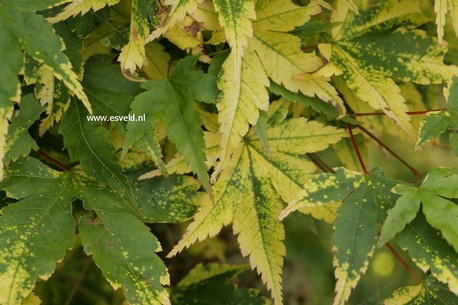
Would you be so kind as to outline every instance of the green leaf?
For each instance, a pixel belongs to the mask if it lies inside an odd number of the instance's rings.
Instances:
[[[419,138],[417,144],[419,147],[425,143],[429,140],[438,137],[446,131],[448,126],[448,116],[450,115],[443,111],[437,112],[428,112],[426,117],[421,121],[419,132]]]
[[[97,178],[100,182],[108,184],[113,190],[117,191],[129,206],[135,211],[137,210],[136,204],[132,190],[125,175],[123,174],[117,158],[114,152],[113,146],[109,140],[108,131],[98,124],[87,120],[88,112],[77,103],[73,102],[72,103],[62,119],[61,125],[58,132],[64,136],[64,146],[68,149],[70,157],[72,161],[80,161],[82,168],[89,176]]]
[[[205,161],[206,157],[204,151],[205,147],[204,134],[200,126],[201,120],[196,108],[195,100],[211,102],[215,97],[216,80],[214,76],[200,71],[191,71],[196,62],[196,57],[187,57],[179,62],[169,80],[156,80],[147,82],[143,86],[147,91],[138,95],[132,105],[132,114],[146,114],[147,122],[128,122],[124,148],[127,148],[149,132],[161,118],[164,121],[169,139],[176,145],[177,149],[184,157],[207,191],[211,189]],[[206,91],[207,87],[211,91]]]
[[[414,219],[420,208],[420,203],[421,201],[419,197],[415,187],[408,185],[401,185],[405,191],[401,191],[404,196],[402,196],[398,199],[394,207],[388,211],[388,216],[385,221],[381,231],[378,243],[378,247],[383,246],[397,234],[404,229],[405,225],[409,223]],[[400,190],[399,187],[397,193],[399,194]]]
[[[142,220],[152,223],[174,223],[183,222],[193,217],[199,205],[199,201],[202,199],[203,193],[199,192],[200,184],[198,181],[190,177],[184,176],[173,175],[167,178],[159,177],[151,179],[137,181],[133,186],[135,192],[139,202],[140,208],[142,212]]]
[[[392,296],[384,301],[383,305],[414,305],[418,304],[431,305],[452,305],[456,303],[456,296],[452,293],[443,285],[433,280],[428,280],[424,283],[420,284],[416,286],[411,286],[403,287],[395,291]]]
[[[410,256],[417,266],[425,272],[429,270],[435,278],[447,285],[453,293],[458,294],[458,256],[456,252],[445,240],[440,237],[440,232],[436,230],[428,224],[424,216],[420,213],[412,222],[406,225],[405,229],[396,236],[395,240],[404,250],[408,250]]]
[[[389,204],[393,199],[389,191],[393,187],[394,182],[384,177],[377,171],[370,176],[349,171],[339,168],[335,174],[323,174],[305,183],[304,188],[282,213],[279,218],[283,218],[296,209],[308,213],[315,207],[315,217],[320,219],[328,216],[323,216],[324,213],[332,213],[333,204],[338,201],[344,201],[337,211],[337,216],[334,221],[335,229],[333,236],[335,251],[334,264],[336,268],[335,273],[337,280],[334,304],[345,304],[354,288],[360,279],[362,274],[366,272],[368,265],[368,260],[374,252],[378,233],[378,210]],[[326,212],[326,205],[332,205]]]
[[[131,104],[137,94],[143,92],[139,83],[130,81],[126,79],[120,70],[118,65],[114,64],[112,55],[102,55],[98,54],[91,57],[86,61],[84,68],[85,71],[83,81],[83,85],[89,99],[95,110],[101,114],[108,116],[123,116],[129,113]],[[118,122],[117,124],[123,132],[125,130],[125,123]]]
[[[5,164],[7,164],[11,161],[17,160],[20,156],[26,156],[32,149],[37,151],[38,147],[37,144],[28,132],[29,127],[38,119],[43,110],[43,109],[33,95],[30,94],[23,97],[18,115],[14,116],[10,125],[6,141],[6,146],[5,150],[6,152],[4,160]]]
[[[267,156],[261,141],[253,131],[249,133],[233,154],[229,168],[223,172],[214,186],[215,198],[214,204],[208,199],[196,215],[179,244],[172,250],[169,256],[175,255],[198,240],[203,240],[208,236],[212,237],[218,233],[223,226],[232,223],[234,234],[238,234],[238,240],[243,257],[250,255],[250,261],[252,268],[257,268],[263,281],[271,292],[275,304],[282,304],[281,279],[282,268],[285,251],[282,241],[284,237],[284,229],[278,218],[283,202],[289,202],[300,190],[302,185],[316,168],[302,156],[304,153],[322,150],[332,143],[339,141],[346,133],[342,130],[328,126],[324,126],[320,123],[299,118],[284,121],[267,129],[267,136],[271,156]]]
[[[386,235],[381,242],[386,242],[404,227],[406,223],[414,218],[418,211],[420,200],[422,203],[422,209],[429,223],[435,228],[441,231],[444,238],[458,251],[458,233],[456,229],[458,226],[458,220],[456,216],[458,213],[458,205],[452,201],[444,198],[458,198],[458,175],[454,175],[448,176],[448,169],[433,169],[425,178],[421,186],[417,188],[400,184],[395,190],[398,194],[402,195],[398,200],[397,205],[389,211],[389,215],[385,224],[382,230]],[[403,213],[407,214],[401,219],[397,219],[393,227],[392,217]],[[401,202],[401,207],[396,206]]]
[[[169,276],[163,261],[154,253],[161,250],[160,244],[145,225],[126,209],[116,195],[99,186],[86,182],[79,187],[79,197],[83,200],[85,208],[93,210],[95,214],[81,217],[79,221],[79,228],[85,252],[92,257],[106,278],[115,289],[122,286],[125,297],[131,305],[170,305],[168,294],[163,285],[169,285]]]
[[[211,263],[205,265],[199,264],[188,273],[178,284],[173,290],[171,296],[172,304],[179,305],[197,304],[228,305],[267,305],[271,303],[266,299],[258,296],[258,291],[251,289],[238,288],[234,285],[229,283],[229,280],[240,273],[248,269],[248,267],[243,265],[232,265]]]
[[[439,136],[443,133],[449,128],[454,129],[458,128],[458,77],[454,77],[448,89],[444,91],[447,98],[447,109],[442,111],[434,112],[429,112],[426,117],[422,120],[420,124],[419,135],[417,146],[421,146],[428,141]]]
[[[319,47],[325,54],[329,54],[329,60],[342,71],[344,80],[349,88],[355,91],[357,96],[376,110],[382,110],[387,116],[392,118],[413,140],[415,132],[410,121],[410,117],[406,113],[408,109],[398,87],[392,78],[415,82],[421,84],[439,83],[449,81],[457,71],[457,67],[443,64],[443,60],[446,50],[445,46],[440,47],[433,38],[427,36],[424,32],[417,30],[396,29],[406,25],[410,27],[421,23],[420,10],[415,2],[405,0],[403,1],[386,1],[372,5],[357,16],[351,13],[345,13],[345,9],[334,11],[334,21],[344,21],[342,26],[333,31],[333,44]]]
[[[69,178],[60,173],[51,170],[35,159],[27,159],[12,165],[8,171],[6,180],[0,185],[10,196],[21,200],[2,209],[2,216],[0,216],[0,304],[21,304],[21,299],[29,294],[33,289],[37,276],[46,279],[53,273],[56,263],[63,259],[67,249],[71,248],[75,241],[75,226],[72,214],[71,203],[74,199],[74,195],[67,190],[71,187]],[[28,180],[26,172],[29,172],[35,184],[42,186],[37,189],[33,189],[33,184],[23,183]]]

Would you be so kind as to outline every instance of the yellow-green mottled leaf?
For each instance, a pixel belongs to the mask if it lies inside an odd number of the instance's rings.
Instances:
[[[368,259],[374,251],[378,233],[377,216],[377,210],[391,202],[392,196],[389,191],[395,184],[377,172],[369,176],[345,170],[341,168],[334,174],[323,174],[306,182],[304,188],[281,214],[279,218],[283,218],[293,211],[305,209],[305,213],[315,205],[321,209],[325,208],[327,204],[331,204],[330,210],[335,209],[336,203],[342,201],[342,205],[337,209],[337,216],[334,222],[335,230],[333,235],[335,256],[334,258],[335,274],[337,281],[335,289],[336,293],[334,304],[345,304],[354,288],[360,279],[361,275],[366,272],[368,265]],[[324,218],[323,214],[318,212],[318,219]],[[332,217],[332,214],[327,217]]]
[[[24,96],[21,102],[21,106],[18,112],[13,118],[10,125],[6,141],[6,151],[4,161],[6,165],[11,161],[17,160],[21,156],[26,156],[32,149],[37,151],[38,147],[36,143],[28,133],[28,129],[39,117],[43,110],[43,109],[33,95],[29,94],[29,95]]]
[[[90,112],[92,112],[91,106],[81,85],[78,80],[78,75],[72,70],[72,65],[67,56],[61,51],[65,48],[62,39],[54,33],[53,29],[42,16],[15,9],[2,5],[0,8],[0,17],[2,20],[2,27],[6,27],[30,56],[39,61],[52,68],[56,78],[64,82],[71,92],[76,95]],[[40,32],[40,36],[35,34]]]
[[[446,16],[448,8],[447,6],[448,2],[448,0],[435,0],[434,9],[434,10],[436,14],[437,36],[438,38],[439,44],[442,44],[443,40],[444,32],[444,28],[446,21]]]
[[[256,18],[253,1],[251,0],[214,0],[215,11],[219,13],[219,22],[225,31],[226,39],[229,44],[234,55],[234,71],[238,70],[241,65],[240,61],[243,56],[244,49],[247,45],[248,38],[252,36],[253,32],[251,20]]]
[[[455,33],[458,37],[458,0],[449,0],[450,13],[452,18],[453,23],[453,27],[455,31]]]
[[[130,28],[129,43],[121,49],[121,53],[118,59],[120,61],[122,69],[128,71],[132,74],[134,73],[137,67],[142,68],[146,56],[145,47],[146,39],[150,33],[150,20],[153,25],[156,25],[156,6],[157,4],[155,0],[133,0],[132,4]]]
[[[403,249],[408,251],[410,256],[417,266],[425,272],[430,271],[433,276],[441,282],[447,285],[453,293],[458,294],[458,257],[457,253],[445,240],[441,238],[440,233],[428,224],[423,214],[419,213],[415,219],[410,223],[406,225],[405,229],[396,236],[395,240]]]
[[[95,215],[82,216],[79,221],[79,228],[85,252],[92,257],[106,278],[115,289],[121,286],[127,300],[133,305],[170,305],[168,294],[163,285],[169,285],[169,276],[163,261],[154,253],[161,250],[161,246],[155,237],[146,226],[125,208],[122,201],[111,192],[89,182],[83,182],[79,189],[79,196],[83,201],[86,208],[94,211]]]
[[[408,109],[399,88],[391,78],[425,84],[447,82],[457,73],[457,67],[443,64],[443,60],[446,50],[445,45],[440,47],[435,40],[418,30],[397,29],[401,27],[414,27],[422,22],[419,12],[418,5],[411,1],[385,1],[369,7],[356,16],[351,13],[335,11],[336,20],[344,21],[343,25],[333,33],[332,55],[329,60],[342,70],[345,81],[348,87],[353,90],[362,101],[366,102],[374,109],[384,111],[386,115],[394,120],[414,140],[415,135],[409,116],[405,113]]]
[[[170,223],[183,222],[191,218],[196,212],[204,193],[197,191],[202,186],[198,181],[190,177],[184,176],[172,175],[166,178],[158,177],[152,179],[137,181],[133,186],[136,195],[138,199],[141,211],[142,220],[149,223]]]
[[[316,122],[308,122],[302,118],[283,121],[285,122],[270,127],[266,130],[270,153],[269,157],[265,152],[262,142],[254,132],[249,133],[244,142],[238,146],[232,157],[228,168],[224,170],[214,186],[215,204],[208,199],[196,215],[179,244],[173,249],[169,256],[175,255],[198,240],[202,240],[209,236],[214,236],[226,225],[233,224],[234,234],[238,234],[238,241],[243,256],[249,256],[252,268],[256,268],[260,274],[263,281],[271,292],[275,304],[282,304],[281,277],[283,262],[285,251],[282,241],[284,237],[284,230],[282,225],[278,220],[278,215],[282,208],[282,203],[290,201],[300,190],[301,186],[315,169],[314,165],[303,157],[303,153],[322,150],[346,135],[342,130],[325,126]],[[319,131],[323,132],[322,136],[318,136]]]
[[[70,17],[74,17],[79,14],[84,14],[91,10],[96,11],[101,9],[109,5],[113,5],[119,2],[119,0],[72,0],[60,13],[55,16],[47,19],[51,22],[56,23],[66,19]]]
[[[40,305],[41,303],[41,301],[39,297],[37,296],[32,292],[31,294],[22,300],[21,305]]]
[[[428,279],[425,283],[420,284],[416,286],[409,286],[400,288],[395,291],[392,296],[384,301],[383,305],[415,305],[419,304],[426,305],[451,305],[456,304],[457,296],[452,293],[442,284],[437,282],[432,279]]]
[[[71,203],[74,199],[74,195],[69,191],[70,183],[68,178],[60,173],[50,170],[38,161],[33,159],[26,159],[12,165],[8,170],[6,180],[0,186],[13,198],[22,199],[2,209],[2,214],[0,218],[0,304],[17,305],[21,304],[21,299],[30,293],[38,276],[46,280],[53,272],[56,266],[56,262],[62,260],[67,250],[72,247],[75,241],[75,226],[72,214]],[[37,189],[31,189],[29,185],[22,183],[28,179],[23,175],[23,171],[30,171],[35,182],[42,185]],[[20,192],[15,191],[15,186],[24,189]],[[31,196],[23,197],[24,192],[28,192]]]
[[[163,0],[163,5],[170,6],[170,10],[165,20],[161,23],[159,27],[150,34],[146,40],[147,43],[158,38],[164,34],[178,22],[184,19],[187,14],[192,14],[192,12],[196,10],[198,4],[204,0]]]
[[[256,19],[253,23],[253,37],[249,39],[241,64],[239,64],[239,56],[234,48],[224,63],[218,79],[218,86],[222,92],[219,97],[218,104],[221,139],[221,163],[217,166],[214,177],[225,167],[231,153],[247,132],[250,124],[255,125],[259,116],[259,110],[267,111],[268,103],[268,95],[265,87],[269,86],[269,78],[293,92],[299,91],[308,96],[317,96],[323,100],[339,106],[340,110],[344,112],[341,100],[338,96],[336,90],[323,78],[304,80],[293,79],[296,75],[312,72],[323,66],[323,61],[313,54],[306,54],[301,51],[301,42],[299,38],[286,32],[290,31],[308,21],[311,15],[321,12],[318,3],[312,3],[305,7],[298,6],[289,1],[274,0],[262,5],[257,5]]]

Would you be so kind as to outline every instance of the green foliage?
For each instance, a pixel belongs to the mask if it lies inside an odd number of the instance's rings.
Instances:
[[[39,304],[254,304],[321,304],[334,300],[334,304],[456,304],[458,300],[458,176],[455,169],[458,152],[458,60],[448,51],[457,49],[458,1],[370,0],[303,1],[279,0],[121,0],[48,1],[0,0],[0,54],[3,58],[0,75],[0,305]],[[394,256],[382,256],[385,245]],[[436,16],[435,24],[426,17]]]

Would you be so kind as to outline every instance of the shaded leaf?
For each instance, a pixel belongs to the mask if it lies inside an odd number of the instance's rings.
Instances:
[[[229,283],[229,280],[240,273],[248,269],[249,266],[220,264],[213,263],[204,265],[200,264],[190,271],[185,278],[183,278],[173,290],[171,297],[172,303],[178,305],[186,305],[195,303],[199,304],[226,305],[266,305],[271,303],[266,299],[258,296],[258,291],[252,289],[238,288],[234,285]]]
[[[395,291],[392,296],[384,301],[384,305],[413,305],[417,304],[432,305],[451,305],[456,304],[457,296],[450,292],[444,285],[433,280],[427,280],[426,282],[421,284],[417,286],[411,286],[403,287]]]

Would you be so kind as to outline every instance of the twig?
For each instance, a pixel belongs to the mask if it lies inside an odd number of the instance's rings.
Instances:
[[[347,124],[351,140],[356,153],[360,164],[364,173],[367,175],[370,173],[368,172],[361,154],[355,139],[353,134],[352,125],[349,123]]]
[[[430,112],[440,111],[447,110],[447,108],[438,108],[440,109],[436,109],[421,111],[413,111],[405,112],[406,114],[411,115],[421,115],[426,114]],[[373,112],[371,113],[354,113],[349,115],[352,116],[357,117],[366,116],[384,116],[387,114],[383,112]]]
[[[335,173],[335,171],[322,160],[317,154],[313,153],[306,153],[307,157],[319,168],[324,172],[327,173]]]
[[[395,257],[403,266],[419,283],[423,282],[423,279],[408,265],[405,261],[397,252],[391,245],[390,243],[386,243],[386,246]]]
[[[90,256],[86,257],[83,267],[78,276],[75,282],[69,295],[68,296],[66,301],[64,305],[70,305],[77,291],[79,290],[82,280],[90,265],[91,261]]]
[[[44,157],[44,158],[58,167],[65,171],[70,171],[70,168],[69,168],[65,165],[59,161],[50,156],[46,153],[40,149],[36,151],[40,156]]]
[[[390,154],[398,160],[412,172],[417,178],[417,182],[421,180],[423,177],[418,171],[418,170],[411,165],[405,160],[401,157],[382,141],[364,127],[358,124],[358,128],[366,134],[376,142],[382,147],[387,150]]]

